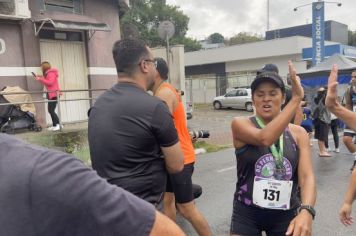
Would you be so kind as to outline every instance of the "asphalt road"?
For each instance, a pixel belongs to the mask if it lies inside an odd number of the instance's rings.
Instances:
[[[199,107],[194,110],[192,119],[188,121],[188,125],[191,129],[196,130],[210,130],[210,138],[204,140],[204,141],[215,144],[224,145],[232,143],[231,134],[231,122],[234,117],[241,116],[249,116],[253,114],[252,112],[248,112],[243,110],[231,109],[224,109],[216,110],[210,105],[204,105],[206,106]]]
[[[196,202],[198,208],[207,219],[212,229],[214,235],[229,235],[230,220],[232,211],[232,202],[236,179],[236,173],[234,152],[233,148],[222,151],[198,156],[195,171],[193,178],[194,182],[203,186],[203,194]],[[321,158],[317,156],[316,142],[313,140],[313,164],[317,179],[317,187],[318,193],[316,209],[317,215],[313,225],[313,235],[328,236],[337,236],[356,235],[356,224],[350,227],[344,227],[339,221],[338,216],[338,212],[343,200],[348,183],[350,175],[349,169],[353,161],[352,157],[347,151],[343,145],[341,145],[341,152],[337,154],[333,152],[333,157],[327,158]],[[178,222],[188,235],[196,235],[194,229],[181,218]],[[356,206],[352,217],[356,218]]]

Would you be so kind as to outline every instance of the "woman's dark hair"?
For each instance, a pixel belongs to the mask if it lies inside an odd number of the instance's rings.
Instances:
[[[149,52],[146,44],[144,41],[136,39],[124,39],[116,42],[113,47],[112,51],[113,57],[116,67],[118,74],[124,74],[131,75],[135,72],[136,68],[140,61],[145,59],[149,59]]]

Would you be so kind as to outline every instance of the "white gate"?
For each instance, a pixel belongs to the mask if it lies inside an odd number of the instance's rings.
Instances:
[[[86,60],[84,43],[80,42],[72,42],[48,40],[40,40],[41,60],[44,61],[48,61],[53,67],[58,69],[59,73],[59,83],[61,90],[88,89],[88,81]],[[68,102],[61,102],[61,122],[73,122],[82,121],[87,119],[87,111],[89,108],[89,101],[70,101]],[[88,92],[72,92],[68,93],[63,93],[60,100],[75,99],[79,99],[88,98],[89,96]],[[51,118],[47,112],[47,124],[51,124]]]

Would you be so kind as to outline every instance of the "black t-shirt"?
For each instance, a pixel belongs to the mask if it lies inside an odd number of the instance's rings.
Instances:
[[[161,147],[168,147],[178,143],[178,138],[172,117],[165,103],[157,98],[150,95],[132,83],[118,83],[99,97],[95,104],[90,111],[88,132],[92,164],[94,168],[100,176],[117,185],[152,203],[156,203],[160,198],[165,189],[166,179],[166,172],[164,159],[161,151]]]
[[[59,236],[134,235],[149,235],[155,219],[155,211],[153,206],[120,188],[109,184],[103,179],[77,159],[61,152],[46,149],[30,145],[4,134],[0,134],[0,234],[12,236],[55,236]]]

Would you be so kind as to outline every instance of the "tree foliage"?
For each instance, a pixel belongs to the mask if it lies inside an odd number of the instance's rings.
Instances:
[[[215,33],[211,34],[208,38],[209,42],[214,44],[217,43],[224,43],[224,36],[219,33]]]
[[[186,34],[188,29],[189,17],[184,14],[177,6],[168,5],[165,0],[131,0],[130,3],[131,7],[120,20],[122,29],[128,25],[137,29],[139,37],[147,42],[150,47],[162,46],[166,44],[165,41],[159,38],[157,31],[160,22],[167,20],[171,21],[175,26],[175,35],[169,40],[172,45],[183,44],[186,46],[186,51],[194,50],[198,50],[202,47],[196,40],[186,37]]]
[[[261,41],[265,39],[260,35],[247,32],[241,32],[237,34],[229,39],[229,46],[234,45],[247,43]]]

